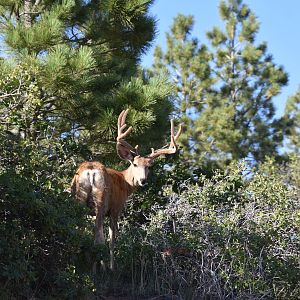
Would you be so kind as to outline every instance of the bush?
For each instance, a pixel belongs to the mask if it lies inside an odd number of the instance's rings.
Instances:
[[[153,176],[152,186],[134,196],[128,203],[127,211],[121,223],[116,248],[117,273],[100,272],[96,278],[90,276],[93,262],[107,259],[107,247],[97,247],[93,245],[93,225],[88,218],[88,210],[74,201],[64,190],[68,187],[75,168],[75,157],[80,157],[81,150],[75,142],[67,136],[52,137],[38,142],[16,137],[10,138],[3,129],[0,133],[1,156],[0,165],[0,297],[23,299],[91,299],[98,296],[115,294],[138,298],[159,295],[175,295],[184,299],[243,299],[252,298],[273,299],[277,298],[299,299],[300,223],[300,157],[291,157],[287,164],[279,165],[270,159],[250,173],[246,164],[233,164],[224,172],[217,172],[211,177],[195,176],[192,181],[174,182],[169,174],[175,170],[156,166],[158,176]]]
[[[225,174],[217,173],[210,179],[202,177],[197,184],[184,183],[181,193],[173,193],[165,189],[170,201],[166,205],[154,207],[148,222],[142,225],[130,223],[124,219],[118,245],[118,260],[123,273],[130,278],[136,294],[175,294],[185,299],[241,299],[266,298],[299,299],[300,295],[299,277],[300,245],[300,211],[299,158],[294,158],[285,166],[278,166],[271,159],[263,164],[247,178],[245,165],[231,165]]]
[[[1,152],[0,177],[0,265],[0,293],[1,299],[22,298],[28,299],[37,298],[55,298],[60,299],[77,297],[91,293],[93,286],[91,274],[91,266],[98,250],[93,244],[93,225],[87,220],[87,210],[72,199],[64,190],[69,183],[71,170],[74,166],[70,162],[70,158],[64,155],[64,148],[68,146],[67,141],[51,140],[51,147],[39,146],[27,140],[15,143],[3,140]],[[55,156],[55,160],[51,159],[46,149],[51,149],[51,153]]]

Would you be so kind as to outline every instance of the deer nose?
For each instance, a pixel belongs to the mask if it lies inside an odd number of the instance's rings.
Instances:
[[[146,181],[146,179],[141,179],[140,182],[141,185],[145,185]]]

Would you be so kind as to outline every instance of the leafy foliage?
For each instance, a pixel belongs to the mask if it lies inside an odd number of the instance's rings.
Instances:
[[[68,298],[84,294],[91,290],[93,286],[90,270],[93,260],[99,250],[93,244],[92,224],[87,220],[87,211],[72,200],[64,190],[72,169],[72,164],[66,154],[70,155],[70,150],[73,146],[67,142],[51,140],[52,154],[57,158],[53,162],[43,148],[27,141],[17,142],[7,141],[7,137],[2,132],[1,137],[0,194],[0,206],[1,220],[0,224],[1,238],[1,269],[0,274],[1,298],[18,298],[22,297],[28,299],[34,297],[46,298],[50,295],[57,298]]]
[[[170,199],[166,205],[154,206],[149,221],[141,227],[123,220],[122,234],[119,241],[119,257],[122,267],[133,275],[136,289],[145,292],[154,291],[160,294],[172,294],[188,299],[195,299],[209,297],[216,299],[274,298],[298,298],[300,292],[298,283],[299,273],[299,225],[300,220],[299,193],[300,186],[297,169],[300,164],[299,157],[293,157],[286,166],[277,165],[270,159],[256,170],[248,180],[243,175],[248,167],[244,164],[232,164],[225,173],[216,172],[212,178],[203,177],[195,184],[186,183],[182,185],[182,193],[173,193],[166,187],[164,194]],[[125,261],[123,255],[127,255]]]

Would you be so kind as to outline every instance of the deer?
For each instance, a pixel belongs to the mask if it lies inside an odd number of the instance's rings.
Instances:
[[[77,200],[91,208],[91,215],[95,216],[95,244],[105,244],[104,230],[103,228],[105,216],[109,216],[109,235],[110,269],[115,270],[114,253],[114,249],[118,220],[129,196],[135,191],[137,187],[146,185],[149,169],[155,159],[162,155],[171,154],[175,154],[178,148],[176,142],[182,131],[181,124],[176,135],[174,133],[174,123],[171,119],[171,134],[170,143],[162,148],[155,150],[151,147],[151,153],[145,156],[141,156],[138,152],[138,146],[134,147],[129,144],[125,139],[133,129],[131,126],[127,128],[126,119],[129,109],[122,111],[119,116],[117,124],[118,130],[116,141],[116,147],[117,153],[120,158],[129,162],[130,164],[128,168],[122,171],[118,171],[110,168],[106,168],[102,163],[96,161],[84,162],[80,165],[76,172],[71,184],[71,190]]]

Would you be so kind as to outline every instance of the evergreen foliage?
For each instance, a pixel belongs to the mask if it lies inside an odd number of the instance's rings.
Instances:
[[[169,75],[172,82],[174,82],[176,89],[176,95],[174,99],[175,115],[180,118],[184,126],[184,131],[179,142],[182,144],[185,158],[184,163],[195,160],[198,163],[203,156],[198,150],[201,139],[201,134],[195,126],[195,121],[196,117],[203,109],[204,102],[203,99],[203,94],[212,84],[211,69],[208,63],[211,57],[206,46],[200,44],[199,40],[191,37],[194,20],[192,16],[178,15],[174,20],[170,33],[167,33],[167,51],[165,55],[160,47],[156,47],[154,55],[155,60],[153,66],[154,73],[158,73],[162,72]]]
[[[0,3],[0,31],[2,43],[7,52],[2,53],[1,72],[2,99],[11,115],[12,102],[18,102],[14,111],[19,122],[23,121],[21,125],[6,122],[7,130],[17,130],[25,136],[37,141],[46,138],[46,133],[39,128],[41,122],[50,123],[55,135],[71,135],[90,145],[95,157],[102,152],[104,156],[113,151],[117,117],[120,111],[126,107],[132,107],[131,124],[139,124],[140,128],[135,127],[135,136],[139,135],[147,129],[152,132],[156,130],[156,141],[161,141],[167,127],[168,114],[171,109],[168,99],[171,89],[163,78],[157,77],[151,79],[138,70],[138,61],[149,46],[155,34],[155,20],[147,14],[152,1],[77,1],[73,0],[57,1],[41,1],[25,0]],[[32,91],[36,96],[35,104],[30,97]],[[97,132],[97,146],[94,142],[95,135],[90,131]],[[142,142],[149,146],[148,139],[144,138]]]
[[[287,85],[287,75],[281,66],[276,65],[268,52],[266,43],[256,43],[256,36],[259,29],[259,24],[254,14],[245,3],[238,0],[220,1],[219,12],[224,24],[224,29],[215,27],[206,34],[210,45],[200,44],[198,40],[192,37],[193,17],[180,15],[175,18],[171,30],[167,35],[167,50],[164,54],[159,47],[155,51],[156,62],[153,66],[156,71],[167,71],[177,86],[177,97],[173,100],[178,103],[177,107],[183,121],[188,129],[187,134],[190,140],[186,137],[183,141],[183,145],[190,163],[198,166],[206,162],[223,167],[233,159],[247,158],[255,162],[263,161],[267,155],[276,155],[283,138],[283,120],[274,118],[275,110],[272,100],[280,91],[282,86]]]
[[[298,154],[299,154],[300,150],[300,91],[298,90],[293,96],[289,97],[286,104],[285,113],[286,127],[288,139],[289,140],[288,145],[292,151]]]

